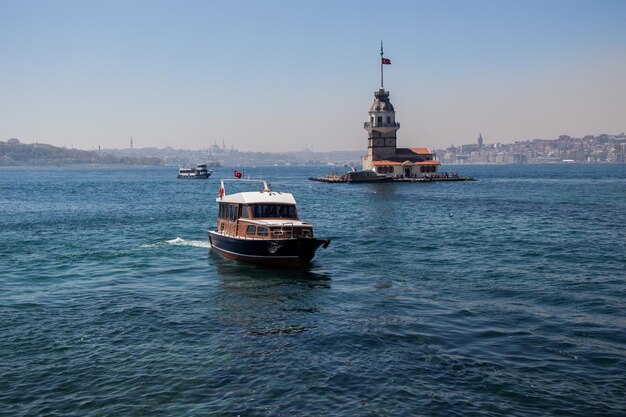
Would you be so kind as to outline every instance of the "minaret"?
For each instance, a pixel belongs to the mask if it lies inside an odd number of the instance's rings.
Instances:
[[[363,169],[372,169],[372,162],[383,160],[394,157],[396,153],[397,141],[396,132],[400,129],[400,124],[395,121],[395,111],[393,106],[389,100],[389,92],[384,90],[383,77],[383,65],[392,63],[389,59],[383,57],[383,47],[381,41],[381,87],[374,95],[375,99],[369,111],[369,121],[364,123],[364,128],[368,133],[368,153],[363,162]]]

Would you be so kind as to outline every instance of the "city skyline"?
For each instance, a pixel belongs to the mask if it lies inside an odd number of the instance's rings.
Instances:
[[[125,148],[133,136],[135,147],[174,147],[197,149],[225,141],[244,151],[291,151],[311,147],[318,151],[365,149],[368,135],[362,128],[375,91],[379,86],[380,40],[385,41],[385,54],[394,64],[385,67],[385,83],[402,127],[398,133],[398,143],[440,148],[473,141],[480,133],[491,143],[536,138],[554,138],[566,134],[574,137],[623,132],[626,109],[626,33],[619,28],[626,13],[626,3],[617,1],[491,2],[353,2],[300,4],[278,1],[265,3],[161,2],[117,2],[95,3],[72,1],[11,2],[0,0],[0,86],[0,141],[14,136],[24,142],[41,142],[84,149]]]

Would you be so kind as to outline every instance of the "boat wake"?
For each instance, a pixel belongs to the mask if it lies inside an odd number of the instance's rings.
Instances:
[[[211,247],[210,243],[208,241],[198,240],[189,240],[178,237],[177,238],[152,243],[144,244],[140,246],[144,248],[148,248],[155,247],[165,245],[184,246],[188,246],[200,248],[205,248],[207,249]]]
[[[210,248],[211,246],[209,242],[208,241],[200,240],[189,240],[183,239],[179,237],[177,237],[174,239],[168,240],[164,243],[177,246],[189,246],[203,248]]]

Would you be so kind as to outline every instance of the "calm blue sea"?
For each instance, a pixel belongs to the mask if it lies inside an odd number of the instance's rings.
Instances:
[[[228,260],[210,252],[206,231],[215,226],[218,178],[232,176],[232,169],[220,169],[207,181],[176,180],[177,168],[0,169],[0,415],[13,416],[279,416],[626,416],[626,165],[573,165],[444,166],[445,170],[478,177],[477,182],[360,185],[315,183],[306,178],[328,173],[327,167],[247,168],[246,174],[268,178],[274,190],[294,193],[302,217],[313,222],[318,236],[333,239],[328,249],[320,251],[309,269],[290,271],[261,268]]]

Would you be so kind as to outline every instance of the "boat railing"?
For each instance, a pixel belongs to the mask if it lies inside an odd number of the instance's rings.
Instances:
[[[219,193],[221,198],[222,197],[226,195],[224,183],[226,182],[247,183],[259,183],[263,184],[263,188],[262,191],[265,192],[270,192],[270,188],[265,180],[247,179],[221,179],[221,187]]]
[[[285,234],[287,238],[290,238],[291,236],[288,235],[284,229],[280,228],[282,229],[274,229],[272,232],[272,236],[275,237],[285,237]]]
[[[281,228],[280,231],[281,235],[286,232],[287,232],[288,236],[287,237],[289,238],[293,238],[294,230],[294,223],[292,222],[286,222],[281,224]]]
[[[308,229],[296,227],[294,222],[285,222],[278,224],[265,224],[259,221],[259,227],[265,227],[269,229],[269,233],[264,235],[249,235],[245,232],[240,231],[239,227],[228,227],[228,226],[221,228],[219,232],[223,235],[231,237],[239,237],[252,240],[265,240],[275,238],[291,239],[297,237],[310,237],[311,233]]]

